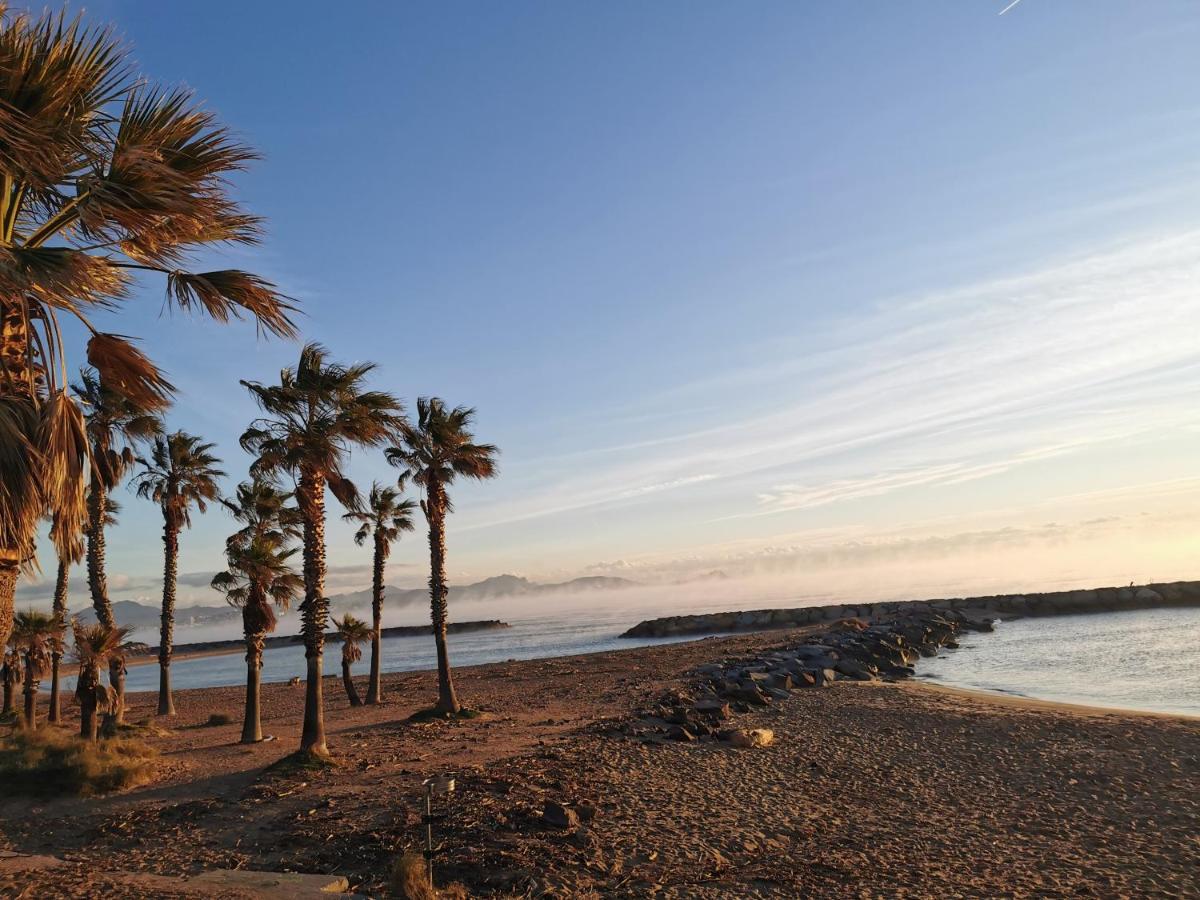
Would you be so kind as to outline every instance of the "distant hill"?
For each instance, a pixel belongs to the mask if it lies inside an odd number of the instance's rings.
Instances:
[[[468,585],[450,587],[449,596],[451,601],[488,600],[506,597],[558,593],[574,594],[602,590],[616,590],[637,586],[637,582],[618,577],[590,576],[557,583],[538,583],[516,575],[499,575]],[[160,606],[124,600],[113,603],[114,616],[119,624],[135,627],[147,627],[160,624]],[[213,624],[239,617],[239,610],[226,605],[181,607],[176,610],[176,625]],[[387,605],[394,608],[428,602],[428,591],[425,587],[406,589],[387,587],[386,599]],[[370,589],[330,596],[331,609],[336,612],[349,611],[369,606],[371,599]],[[84,623],[92,623],[96,619],[94,611],[89,607],[77,614]]]
[[[136,627],[145,627],[160,624],[161,610],[159,606],[139,603],[135,601],[124,600],[113,602],[113,611],[116,621],[121,625]],[[223,604],[218,606],[191,606],[177,609],[175,619],[177,625],[207,624],[226,620],[240,615],[239,611],[227,605]],[[90,606],[76,614],[83,623],[90,624],[96,622],[96,614]]]

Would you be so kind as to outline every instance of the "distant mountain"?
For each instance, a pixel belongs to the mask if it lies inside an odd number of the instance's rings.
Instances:
[[[113,602],[114,619],[121,625],[135,627],[145,627],[160,624],[161,610],[159,606],[139,603],[135,601],[124,600]],[[237,610],[227,605],[218,606],[194,606],[176,609],[176,625],[189,625],[206,624],[223,621],[240,615]],[[76,614],[78,618],[87,625],[96,622],[96,615],[93,609],[89,607]]]
[[[467,585],[450,587],[449,596],[451,601],[499,599],[503,597],[558,593],[574,594],[602,590],[617,590],[637,586],[637,582],[617,577],[589,576],[558,583],[538,583],[519,576],[505,574]],[[147,627],[159,624],[161,613],[159,606],[124,600],[113,603],[114,616],[119,624],[135,627]],[[176,625],[194,625],[218,623],[239,616],[238,610],[226,605],[182,607],[176,610]],[[428,602],[428,590],[424,587],[407,589],[388,587],[386,595],[388,606],[395,608]],[[337,612],[351,611],[369,606],[371,599],[370,589],[330,596],[331,608]],[[84,623],[93,623],[96,618],[93,609],[87,608],[77,615]]]

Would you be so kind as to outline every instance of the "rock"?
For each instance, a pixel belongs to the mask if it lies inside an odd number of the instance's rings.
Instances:
[[[544,804],[544,809],[542,819],[543,823],[552,827],[563,829],[576,828],[580,823],[579,814],[572,808],[556,801],[546,800]]]
[[[700,716],[713,720],[719,721],[728,720],[731,716],[731,712],[729,704],[719,700],[699,701],[693,708],[694,712]]]
[[[689,729],[678,724],[670,726],[666,733],[667,737],[672,740],[687,742],[695,740],[695,737]]]
[[[598,811],[596,806],[589,801],[585,800],[576,804],[575,809],[581,821],[586,822],[592,821],[595,817]]]
[[[769,698],[756,686],[741,687],[737,693],[737,697],[744,702],[752,705],[763,706],[769,704]]]
[[[772,743],[774,738],[773,732],[769,729],[762,728],[748,730],[738,729],[727,732],[728,736],[727,740],[732,746],[742,748],[752,748],[765,747]]]

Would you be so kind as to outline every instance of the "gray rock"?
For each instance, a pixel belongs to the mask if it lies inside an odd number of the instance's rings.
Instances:
[[[544,809],[542,819],[543,823],[552,827],[564,829],[577,827],[580,822],[579,814],[570,807],[556,801],[546,800],[544,804]]]

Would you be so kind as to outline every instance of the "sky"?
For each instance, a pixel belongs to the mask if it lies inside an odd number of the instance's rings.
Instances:
[[[1200,554],[1200,100],[1200,6],[1192,2],[1091,0],[992,0],[877,4],[665,2],[358,3],[339,11],[309,2],[172,4],[111,0],[88,5],[89,18],[116,23],[148,78],[190,86],[264,157],[236,183],[238,195],[270,224],[264,244],[222,258],[271,278],[303,304],[302,331],[341,360],[378,362],[375,384],[407,401],[431,394],[477,408],[477,437],[502,447],[500,478],[456,487],[449,539],[450,578],[461,583],[508,571],[547,581],[603,573],[663,584],[711,571],[772,577],[796,588],[882,597],[1197,577]],[[234,484],[249,464],[236,439],[256,410],[238,379],[271,380],[298,356],[298,345],[162,311],[162,285],[149,280],[109,325],[140,338],[181,390],[168,423],[216,442]],[[113,597],[156,602],[162,561],[159,511],[121,490],[124,513],[108,544]],[[201,517],[182,541],[182,604],[221,602],[207,586],[232,523],[220,511]],[[367,587],[370,562],[341,522],[330,528],[330,593]],[[389,582],[419,585],[426,556],[421,528],[393,552]],[[355,452],[351,471],[362,485],[396,477],[377,452]],[[48,583],[23,584],[18,602],[45,602]],[[87,605],[81,572],[76,573],[71,606]]]

